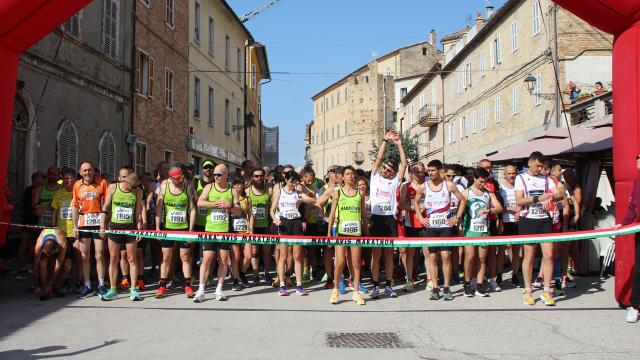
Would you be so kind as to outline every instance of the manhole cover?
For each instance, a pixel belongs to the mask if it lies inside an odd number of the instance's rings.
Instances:
[[[399,348],[408,347],[407,344],[403,344],[401,341],[398,333],[390,332],[383,332],[379,333],[326,333],[326,343],[328,347],[339,348]]]

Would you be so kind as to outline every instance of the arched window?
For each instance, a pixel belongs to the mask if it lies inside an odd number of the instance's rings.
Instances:
[[[58,132],[57,143],[57,164],[59,168],[67,167],[73,169],[77,169],[77,161],[78,138],[76,128],[72,122],[68,119],[67,119],[62,122]]]
[[[116,152],[115,143],[114,139],[112,135],[109,131],[105,131],[101,138],[99,146],[100,162],[100,170],[102,175],[106,175],[108,179],[115,180],[116,176]]]

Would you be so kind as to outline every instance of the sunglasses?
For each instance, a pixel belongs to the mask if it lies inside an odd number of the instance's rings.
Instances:
[[[213,173],[213,177],[221,177],[225,174],[222,173]]]
[[[175,180],[181,181],[185,179],[185,176],[184,175],[180,175],[175,177],[170,177]]]
[[[211,166],[206,166],[202,169],[207,170],[212,170],[215,168]]]

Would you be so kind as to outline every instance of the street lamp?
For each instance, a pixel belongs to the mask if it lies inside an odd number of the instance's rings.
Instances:
[[[535,88],[536,88],[537,78],[530,74],[528,74],[525,78],[524,80],[525,86],[530,95],[543,98],[546,100],[551,100],[555,98],[557,94],[553,93],[546,93],[534,92]]]

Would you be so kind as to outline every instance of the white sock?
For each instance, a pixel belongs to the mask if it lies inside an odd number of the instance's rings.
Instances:
[[[216,288],[216,293],[221,293],[222,291],[222,289],[223,285],[219,283]]]
[[[297,282],[297,286],[300,287],[302,286],[302,282]]]
[[[281,281],[280,283],[280,287],[285,287],[286,286],[284,281]]]
[[[205,284],[201,283],[200,283],[198,288],[198,292],[200,293],[204,293],[205,291]]]
[[[89,281],[85,281],[84,283],[85,287],[90,288],[91,288],[91,282]]]
[[[104,279],[98,279],[99,281],[99,286],[104,286]]]

